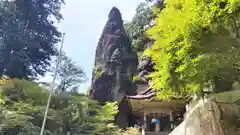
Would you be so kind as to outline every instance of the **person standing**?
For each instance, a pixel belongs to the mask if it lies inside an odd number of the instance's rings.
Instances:
[[[153,126],[151,126],[153,131],[155,130],[156,126],[156,118],[154,116],[151,121],[151,125]]]
[[[155,132],[160,132],[160,120],[156,119],[156,121]]]

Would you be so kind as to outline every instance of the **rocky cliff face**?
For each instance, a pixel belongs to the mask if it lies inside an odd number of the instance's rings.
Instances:
[[[119,113],[116,120],[118,125],[123,128],[127,125],[127,117],[130,112],[131,111],[127,102],[124,98],[127,95],[131,95],[135,94],[136,90],[132,81],[132,77],[136,72],[138,63],[137,54],[132,50],[131,43],[129,39],[126,35],[123,25],[123,23],[120,11],[115,7],[109,12],[108,20],[104,28],[97,47],[95,57],[95,64],[93,72],[91,96],[96,100],[103,104],[108,101],[117,101],[119,104]]]

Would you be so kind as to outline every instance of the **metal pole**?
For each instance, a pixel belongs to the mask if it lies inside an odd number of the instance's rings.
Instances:
[[[52,92],[54,89],[54,84],[56,79],[57,73],[58,68],[61,60],[61,54],[64,41],[65,33],[63,33],[62,43],[61,44],[58,56],[57,55],[57,60],[56,67],[54,75],[52,82],[51,91],[50,91],[46,107],[44,117],[42,124],[40,135],[43,135],[44,130],[46,122],[47,114],[49,109],[50,101],[51,103]]]

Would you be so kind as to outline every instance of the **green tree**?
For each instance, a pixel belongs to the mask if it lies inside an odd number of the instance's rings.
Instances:
[[[149,3],[144,2],[142,3],[140,3],[136,9],[136,13],[134,17],[133,17],[131,22],[129,22],[125,23],[125,27],[126,31],[131,39],[132,39],[132,44],[135,50],[139,52],[143,51],[146,45],[149,40],[147,36],[144,34],[145,28],[145,27],[149,25],[153,17],[152,14],[151,7],[147,4]]]
[[[152,24],[155,17],[156,13],[160,11],[160,8],[162,3],[158,3],[153,1],[147,1],[139,4],[136,9],[136,13],[130,22],[126,22],[124,25],[127,33],[132,40],[132,44],[134,48],[136,51],[141,53],[142,52],[147,48],[150,43],[151,45],[151,41],[148,37],[145,32],[149,27],[153,25],[154,24]],[[156,10],[152,10],[153,7]]]
[[[188,97],[194,94],[202,92],[206,85],[213,85],[216,91],[228,90],[231,89],[232,83],[239,78],[240,45],[239,44],[239,9],[240,1],[232,0],[214,0],[210,1],[202,0],[189,0],[185,1],[175,0],[169,0],[165,2],[165,7],[155,20],[156,25],[147,31],[149,35],[155,42],[151,49],[145,51],[145,54],[151,56],[156,65],[155,66],[156,72],[151,75],[152,81],[152,87],[157,90],[159,98],[173,98]]]
[[[53,93],[52,99],[46,122],[45,135],[66,135],[68,132],[70,135],[77,134],[91,134],[96,135],[100,134],[109,135],[117,135],[121,133],[121,130],[110,121],[113,121],[118,109],[116,103],[107,103],[103,106],[99,106],[97,102],[90,99],[86,96],[75,92],[67,92],[67,95],[62,93]],[[14,79],[9,81],[10,83],[1,85],[1,91],[3,95],[2,99],[6,102],[1,105],[0,112],[0,118],[1,116],[0,125],[1,125],[0,132],[3,135],[37,135],[39,134],[43,118],[45,106],[46,104],[49,91],[41,87],[36,83],[24,80]]]
[[[85,73],[81,67],[77,66],[75,62],[63,52],[62,52],[60,56],[60,61],[59,66],[57,70],[57,79],[59,82],[58,90],[65,91],[70,91],[74,89],[77,89],[81,83],[82,83],[87,80]],[[52,71],[53,73],[56,68],[57,61],[55,61],[56,65],[52,67]]]
[[[11,77],[15,77],[29,79],[36,79],[40,75],[44,75],[47,69],[50,64],[51,56],[54,56],[56,53],[56,45],[60,40],[61,34],[54,25],[54,21],[50,17],[55,19],[59,21],[63,18],[59,11],[63,0],[37,0],[39,1],[31,0],[16,0],[12,1],[4,0],[0,2],[0,41],[0,75],[6,74]]]

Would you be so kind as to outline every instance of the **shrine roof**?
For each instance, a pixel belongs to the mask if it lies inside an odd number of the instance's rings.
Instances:
[[[156,98],[156,93],[152,88],[147,85],[140,85],[137,90],[137,94],[133,96],[126,96],[126,97],[129,101],[131,105],[133,111],[138,111],[142,109],[150,111],[150,110],[154,110],[171,111],[177,111],[182,110],[185,108],[186,102],[185,100],[177,99],[165,100],[161,100]]]

